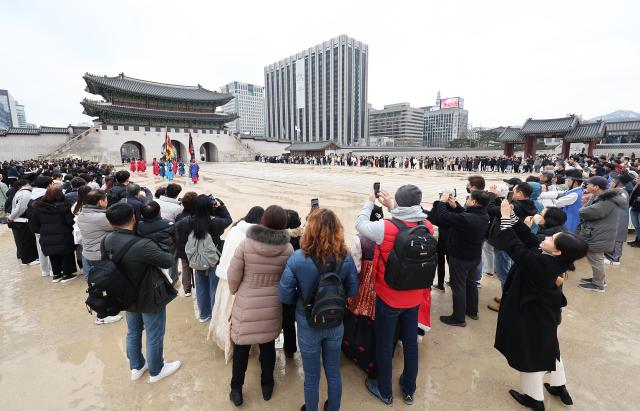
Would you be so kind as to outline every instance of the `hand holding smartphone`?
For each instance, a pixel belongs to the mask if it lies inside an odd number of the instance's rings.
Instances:
[[[380,182],[374,182],[373,187],[375,197],[378,198],[380,193]]]
[[[319,200],[318,198],[315,198],[311,199],[311,208],[319,208]]]

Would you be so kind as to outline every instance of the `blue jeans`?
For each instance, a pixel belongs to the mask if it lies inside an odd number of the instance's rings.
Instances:
[[[640,212],[638,211],[630,210],[630,218],[633,225],[635,229],[635,236],[637,237],[634,239],[640,241]]]
[[[501,283],[503,289],[513,262],[509,256],[506,251],[500,250],[496,248],[494,253],[495,257],[495,264],[496,272]]]
[[[416,388],[416,382],[418,370],[418,349],[417,342],[418,306],[411,308],[391,308],[377,296],[376,303],[375,332],[376,336],[376,359],[378,366],[378,385],[380,393],[384,398],[392,398],[392,358],[396,337],[396,329],[399,328],[401,338],[403,342],[404,361],[403,380],[403,390],[405,394],[414,395]]]
[[[480,282],[482,280],[483,264],[484,266],[482,259],[478,264],[475,271],[475,280],[476,282]]]
[[[205,320],[211,318],[212,313],[212,309],[214,305],[216,291],[219,279],[215,274],[215,268],[211,268],[207,271],[195,271],[195,283],[197,303],[200,315],[200,319]]]
[[[342,389],[340,365],[341,347],[344,330],[343,325],[329,329],[315,329],[308,327],[305,315],[296,313],[298,343],[303,365],[304,377],[304,398],[307,411],[318,411],[319,388],[321,365],[321,356],[328,387],[328,411],[336,411],[340,409]]]
[[[85,280],[88,281],[88,277],[90,269],[91,269],[97,260],[89,260],[85,258],[87,257],[82,256],[82,273]]]
[[[165,333],[166,317],[166,306],[156,313],[136,313],[127,311],[125,314],[128,330],[126,340],[126,348],[127,356],[130,362],[130,369],[141,369],[145,363],[145,359],[142,353],[142,333],[144,328],[146,331],[146,348],[148,369],[151,376],[155,376],[159,374],[164,365],[163,354],[163,341]]]

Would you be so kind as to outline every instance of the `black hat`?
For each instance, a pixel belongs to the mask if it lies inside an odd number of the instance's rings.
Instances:
[[[591,184],[595,185],[601,188],[602,190],[606,190],[608,186],[608,182],[607,179],[601,176],[593,176],[595,177],[591,177],[586,181],[590,184]]]
[[[522,180],[518,178],[514,177],[513,178],[507,179],[503,179],[503,181],[512,186],[515,186],[522,183]]]
[[[35,187],[40,188],[46,188],[51,184],[53,183],[53,178],[41,175],[37,177],[36,177],[32,185]]]
[[[581,171],[580,171],[576,169],[572,169],[574,170],[570,170],[565,173],[565,179],[570,179],[576,181],[584,181],[584,179]]]
[[[403,207],[409,207],[421,204],[422,198],[422,194],[421,190],[417,187],[413,185],[404,185],[399,188],[396,192],[395,196],[395,200],[398,206]]]

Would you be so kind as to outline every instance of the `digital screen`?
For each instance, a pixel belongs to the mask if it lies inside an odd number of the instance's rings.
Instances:
[[[453,97],[455,98],[445,98],[440,100],[440,109],[453,108],[463,108],[464,104],[464,100],[462,98],[458,97]]]

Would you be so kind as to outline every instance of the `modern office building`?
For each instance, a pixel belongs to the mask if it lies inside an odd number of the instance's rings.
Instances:
[[[8,129],[9,128],[23,128],[27,127],[24,105],[20,105],[7,90],[0,90],[0,128]]]
[[[390,142],[395,146],[401,147],[412,146],[418,146],[423,143],[424,127],[424,110],[411,107],[409,103],[398,103],[400,104],[385,105],[382,110],[374,110],[369,113],[369,128],[370,144],[379,146],[384,145],[384,142]]]
[[[447,147],[449,142],[456,139],[466,138],[467,133],[468,115],[468,111],[464,109],[464,100],[459,97],[440,99],[438,97],[438,105],[423,107],[424,113],[424,145],[428,147]]]
[[[235,81],[221,87],[221,92],[233,95],[234,99],[230,101],[221,107],[221,111],[225,113],[235,113],[239,117],[226,125],[232,132],[244,135],[263,136],[265,128],[264,114],[265,110],[264,103],[264,87]]]
[[[342,146],[366,145],[368,134],[368,117],[369,113],[367,101],[368,67],[368,45],[344,35],[334,38],[269,65],[264,70],[265,77],[266,119],[265,136],[293,142],[312,142],[332,140]]]

